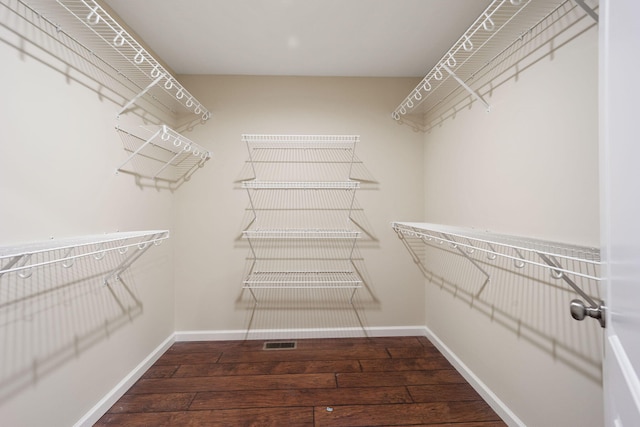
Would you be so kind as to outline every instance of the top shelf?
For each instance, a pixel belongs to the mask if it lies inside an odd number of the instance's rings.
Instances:
[[[494,58],[552,13],[567,0],[494,0],[400,104],[391,115],[396,120],[401,120],[403,116],[423,114],[427,116],[448,99],[462,89],[472,90],[468,86],[473,80],[476,74],[489,65]],[[481,102],[488,106],[480,97]]]
[[[141,97],[149,98],[174,114],[192,113],[200,116],[202,120],[208,120],[212,115],[193,95],[186,90],[168,70],[164,67],[128,32],[106,11],[95,0],[26,0],[44,20],[57,27],[58,39],[64,34],[76,43],[62,42],[68,47],[84,57],[88,56],[97,57],[113,77],[137,95],[120,111],[125,110]]]

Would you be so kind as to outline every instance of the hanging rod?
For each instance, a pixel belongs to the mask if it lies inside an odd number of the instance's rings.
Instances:
[[[119,114],[130,107],[139,98],[146,95],[175,114],[180,113],[176,108],[198,115],[205,121],[211,117],[211,113],[154,57],[102,7],[95,0],[17,0],[41,16],[43,22],[36,21],[33,25],[43,25],[49,23],[54,25],[60,42],[84,58],[90,57],[99,58],[102,63],[107,65],[109,74],[129,89],[139,93],[125,105]],[[61,39],[61,34],[72,41]]]
[[[417,113],[426,114],[438,106],[446,99],[461,88],[468,91],[488,108],[488,104],[475,92],[471,88],[469,84],[475,74],[505,48],[524,34],[568,0],[494,0],[483,12],[397,107],[392,114],[392,118],[398,121],[405,115]]]
[[[401,239],[405,236],[418,238],[438,245],[447,244],[460,252],[487,277],[483,287],[490,279],[489,275],[471,255],[484,254],[488,260],[493,261],[499,257],[511,260],[516,268],[520,269],[528,264],[548,269],[553,278],[563,280],[577,293],[588,302],[589,307],[579,300],[571,301],[571,315],[577,320],[581,320],[586,316],[596,318],[604,328],[604,303],[596,301],[583,291],[568,275],[599,281],[603,280],[597,275],[601,262],[599,249],[522,237],[513,236],[437,224],[423,223],[393,222],[392,227]],[[594,273],[581,272],[579,266],[589,266]],[[579,268],[572,268],[577,264]]]
[[[128,232],[54,240],[11,246],[0,247],[0,279],[6,274],[15,273],[24,280],[32,276],[34,269],[50,265],[59,264],[66,268],[71,268],[76,260],[82,258],[91,258],[97,261],[103,260],[107,253],[116,251],[123,257],[121,261],[104,279],[104,284],[108,284],[109,279],[116,278],[148,249],[152,246],[158,246],[165,240],[169,238],[169,230],[155,230],[151,231]]]

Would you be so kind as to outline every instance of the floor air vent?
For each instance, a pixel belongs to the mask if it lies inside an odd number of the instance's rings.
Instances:
[[[281,341],[277,342],[265,342],[263,348],[263,350],[280,350],[295,349],[296,347],[296,341]]]

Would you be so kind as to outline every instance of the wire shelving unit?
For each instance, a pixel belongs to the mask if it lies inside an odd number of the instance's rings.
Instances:
[[[359,139],[358,135],[270,135],[244,134],[241,139],[246,143],[253,177],[242,182],[242,188],[247,190],[253,218],[242,234],[249,244],[251,264],[242,286],[249,290],[257,305],[258,299],[253,289],[345,289],[352,290],[350,302],[358,288],[362,287],[362,280],[353,263],[354,250],[361,232],[343,225],[350,225],[350,213],[354,205],[355,190],[359,189],[360,183],[349,178],[354,157],[355,146]],[[290,214],[297,226],[293,227],[274,226],[273,221],[265,214],[278,210],[280,217]],[[326,227],[324,221],[319,228],[317,212],[325,210],[335,212],[334,218],[340,220],[340,226]],[[296,194],[292,196],[267,198],[259,196],[262,192]],[[283,172],[296,179],[290,180],[276,180]],[[323,180],[309,178],[309,176],[327,178]],[[318,197],[318,192],[327,193]]]
[[[472,229],[437,224],[404,222],[393,222],[392,227],[402,241],[409,237],[418,238],[427,243],[438,245],[447,245],[469,261],[486,276],[485,286],[490,280],[490,275],[479,261],[486,262],[502,258],[510,260],[515,268],[522,269],[526,264],[548,269],[553,278],[561,279],[588,302],[588,307],[578,299],[571,302],[571,315],[579,321],[586,316],[595,317],[604,328],[604,302],[594,300],[576,284],[572,277],[578,277],[598,281],[602,280],[599,275],[601,262],[600,249],[517,236],[513,236]]]

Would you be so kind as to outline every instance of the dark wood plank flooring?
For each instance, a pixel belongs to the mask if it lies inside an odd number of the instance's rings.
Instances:
[[[297,348],[288,350],[262,350],[264,341],[179,342],[173,345],[117,403],[99,420],[96,426],[324,426],[418,426],[495,427],[506,425],[426,338],[420,337],[386,337],[382,338],[305,339],[297,341]]]

